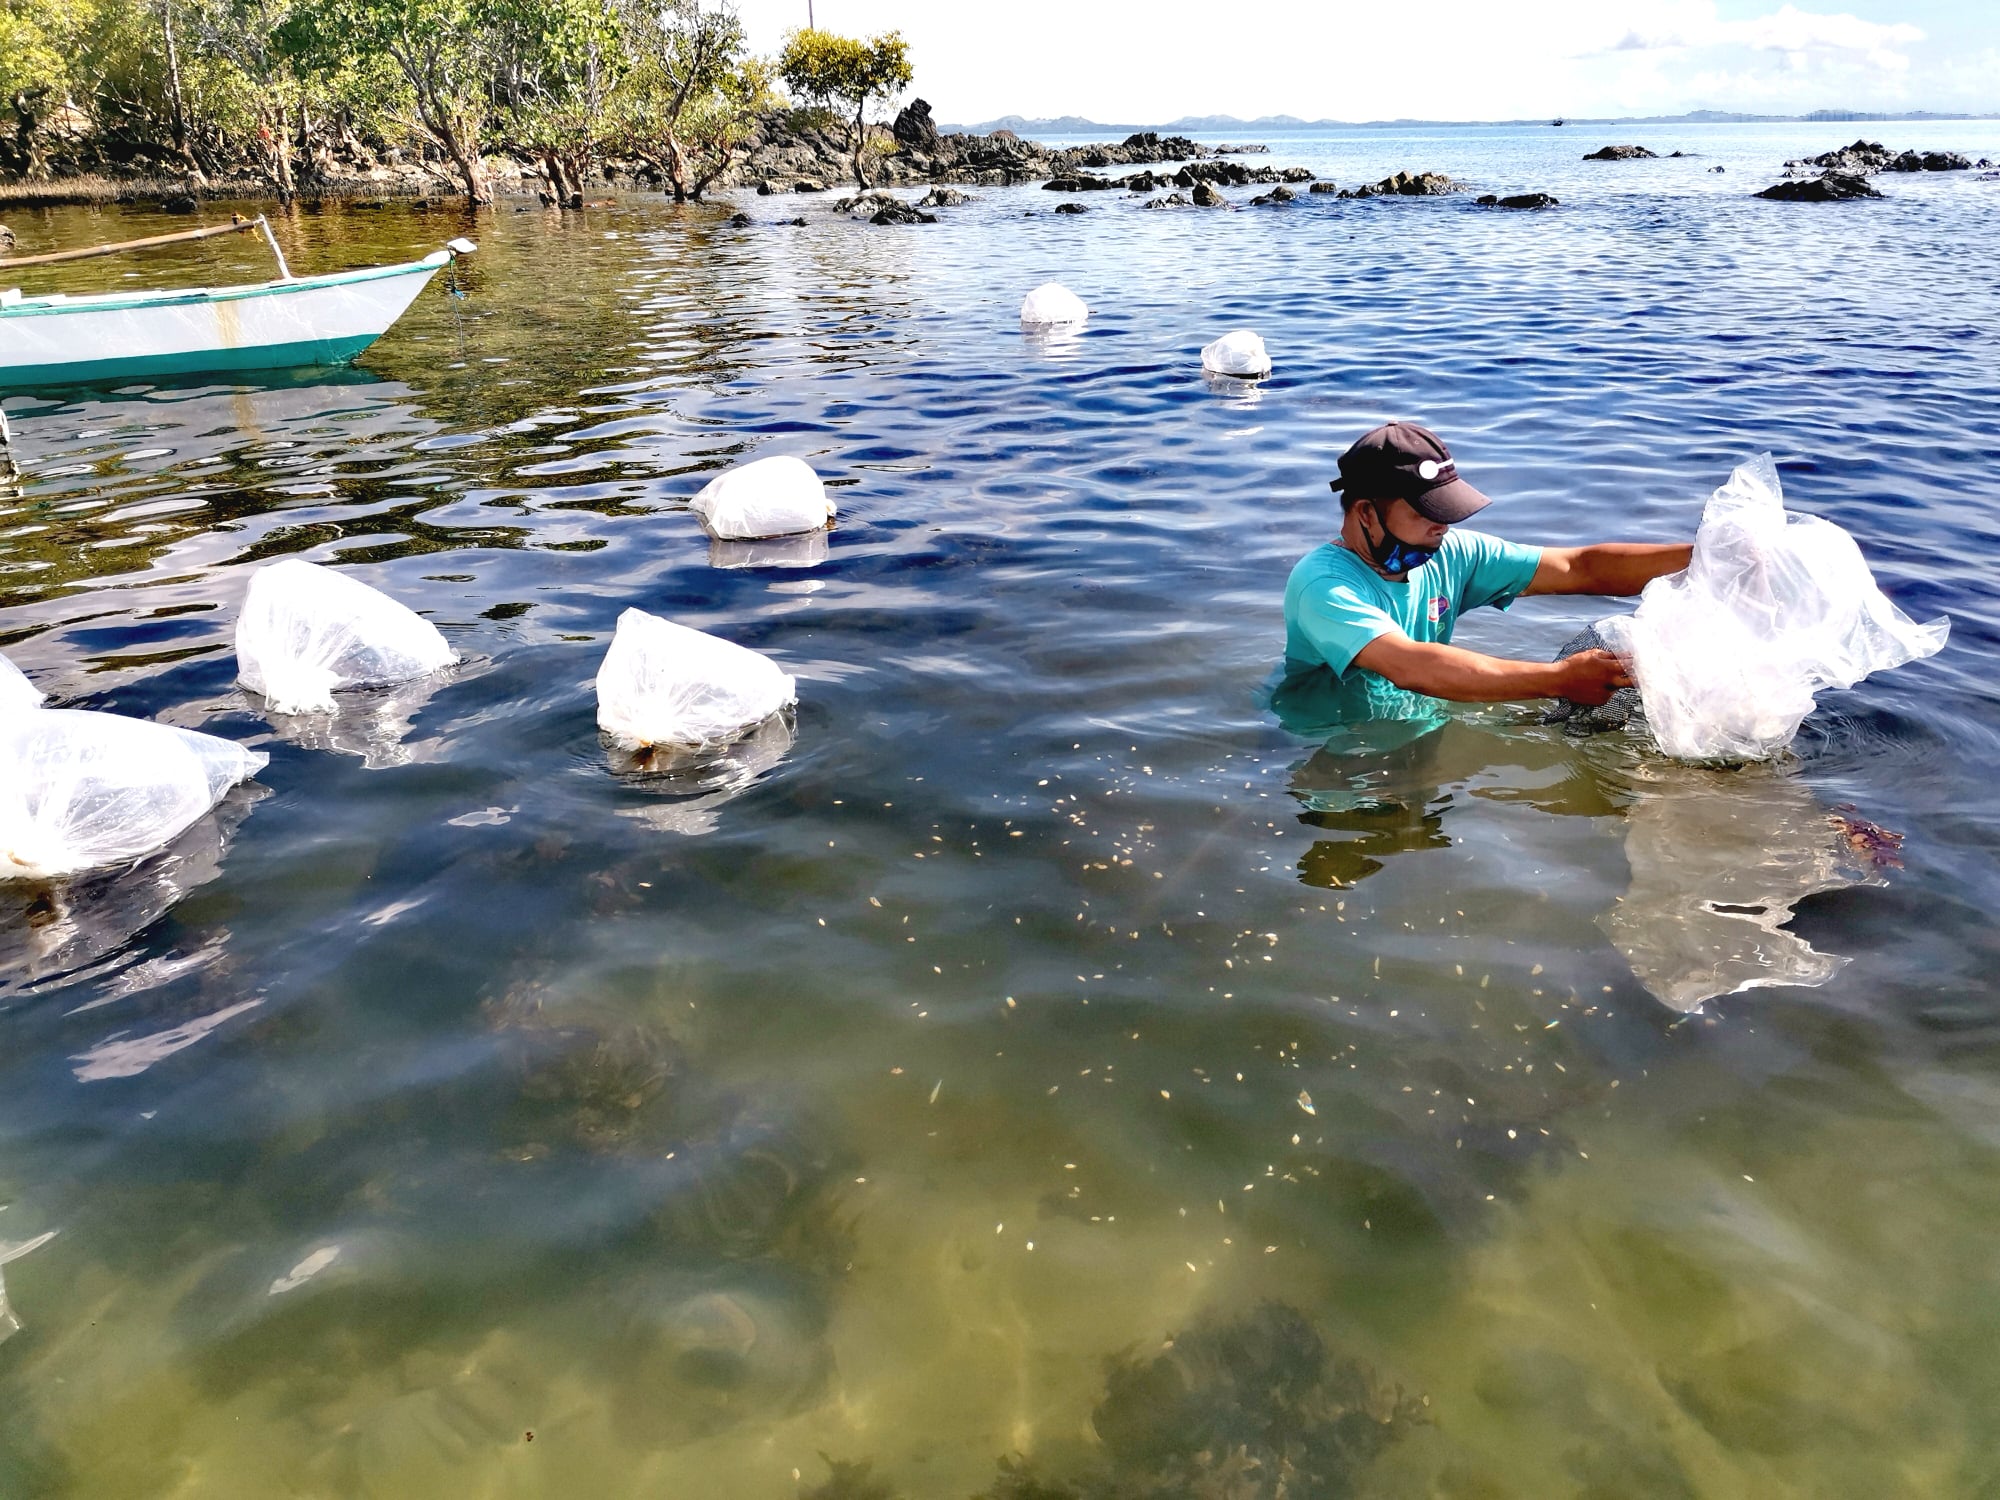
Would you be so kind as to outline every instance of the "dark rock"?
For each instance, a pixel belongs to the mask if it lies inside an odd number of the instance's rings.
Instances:
[[[1754,196],[1777,201],[1817,202],[1840,201],[1864,198],[1879,198],[1884,196],[1863,177],[1829,172],[1819,178],[1802,181],[1784,181],[1765,189]]]
[[[1315,174],[1305,167],[1293,167],[1282,170],[1280,174],[1283,181],[1289,183],[1312,182]]]
[[[1578,736],[1634,727],[1643,727],[1644,717],[1641,695],[1636,687],[1616,689],[1603,705],[1585,706],[1566,699],[1558,699],[1541,713],[1541,723],[1563,723],[1565,733]],[[1561,645],[1551,660],[1560,660],[1587,650],[1608,649],[1593,625]]]
[[[1542,191],[1502,197],[1491,194],[1482,195],[1476,200],[1479,205],[1514,210],[1534,210],[1559,206],[1559,200]]]
[[[991,132],[991,138],[998,141],[1019,142],[1021,138],[1014,132],[1005,128]]]
[[[808,221],[802,216],[786,221],[789,226],[796,227],[804,227]]]
[[[1058,205],[1053,212],[1060,214],[1082,214],[1090,211],[1088,206],[1080,203],[1066,202]]]
[[[1139,132],[1127,137],[1122,145],[1127,161],[1180,161],[1209,156],[1211,152],[1189,138],[1178,136],[1163,137],[1154,132]]]
[[[1118,185],[1132,192],[1139,193],[1151,192],[1165,180],[1157,177],[1149,170],[1127,176],[1120,180]]]
[[[1973,165],[1968,157],[1954,152],[1936,151],[1921,153],[1906,150],[1887,166],[1887,170],[1899,172],[1967,170]]]
[[[918,200],[918,207],[948,207],[959,206],[974,200],[971,195],[950,187],[938,186],[933,188],[924,197]]]
[[[1197,183],[1193,190],[1191,202],[1196,206],[1209,207],[1229,207],[1229,201],[1210,183],[1203,181]]]
[[[1649,149],[1638,145],[1619,145],[1604,147],[1583,157],[1586,161],[1608,161],[1655,158],[1658,154]]]
[[[1725,172],[1725,167],[1721,165],[1717,165],[1709,169],[1712,173],[1720,174]]]
[[[766,180],[761,180],[757,183],[756,191],[759,196],[770,196],[774,191],[771,183]]]
[[[1823,153],[1818,156],[1790,162],[1786,166],[1813,166],[1847,175],[1866,175],[1885,169],[1897,155],[1880,143],[1857,139],[1852,145]]]
[[[1045,190],[1059,192],[1081,192],[1110,190],[1121,185],[1114,180],[1085,173],[1056,177],[1043,184]]]
[[[1255,197],[1251,201],[1252,205],[1283,204],[1293,202],[1298,195],[1282,185],[1274,188],[1269,193]]]
[[[1270,146],[1262,144],[1219,144],[1212,149],[1216,156],[1243,154],[1268,154]]]
[[[1150,200],[1143,205],[1145,209],[1164,209],[1181,208],[1191,206],[1188,199],[1180,193],[1176,192]]]
[[[881,207],[868,221],[874,225],[927,224],[938,222],[936,215],[924,212],[909,203],[892,199]]]
[[[753,221],[747,213],[739,212],[730,217],[727,222],[732,227],[742,228],[751,226]]]
[[[1314,181],[1308,191],[1314,194],[1335,194],[1339,192],[1337,184],[1331,181]]]
[[[925,100],[917,98],[899,112],[892,126],[892,133],[899,144],[909,150],[933,152],[938,148],[939,138],[932,116],[931,108]]]
[[[820,193],[826,190],[825,185],[817,180],[801,179],[794,183],[792,191],[796,193]]]
[[[197,201],[192,195],[180,194],[165,198],[159,205],[161,211],[168,214],[181,215],[194,213],[198,207]],[[356,207],[366,206],[357,204]]]
[[[1339,195],[1344,198],[1370,198],[1380,196],[1442,196],[1462,190],[1463,185],[1441,174],[1428,172],[1415,174],[1400,171],[1387,178],[1349,190],[1343,190]]]

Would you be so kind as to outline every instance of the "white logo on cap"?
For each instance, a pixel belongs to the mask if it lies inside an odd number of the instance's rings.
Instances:
[[[1440,465],[1434,460],[1427,459],[1420,462],[1417,469],[1418,474],[1423,480],[1428,481],[1436,479],[1441,471]]]

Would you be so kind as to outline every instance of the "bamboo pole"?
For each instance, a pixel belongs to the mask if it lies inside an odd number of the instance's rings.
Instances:
[[[28,256],[0,259],[0,273],[18,267],[50,264],[90,258],[252,230],[264,223],[262,216],[248,220],[234,215],[230,225],[213,226],[94,247]]]

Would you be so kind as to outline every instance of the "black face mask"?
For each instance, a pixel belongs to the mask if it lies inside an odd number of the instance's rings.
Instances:
[[[1365,526],[1362,533],[1370,560],[1380,569],[1390,574],[1407,574],[1422,566],[1438,554],[1439,546],[1424,546],[1401,540],[1388,527],[1378,507],[1375,514],[1382,533],[1379,541],[1368,541]]]

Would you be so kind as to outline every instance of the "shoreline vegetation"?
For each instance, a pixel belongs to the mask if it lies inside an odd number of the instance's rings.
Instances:
[[[997,185],[1077,175],[1107,165],[1207,159],[1234,150],[1144,131],[1121,143],[1057,150],[1009,133],[940,134],[922,98],[880,122],[914,78],[906,44],[895,31],[860,41],[810,27],[789,33],[775,57],[753,56],[731,0],[41,0],[33,6],[0,4],[0,207],[144,203],[189,213],[203,200],[458,200],[475,209],[505,195],[578,210],[609,189],[650,190],[697,202],[715,188],[808,192],[918,185]],[[1236,168],[1230,179],[1280,181],[1274,172]]]

